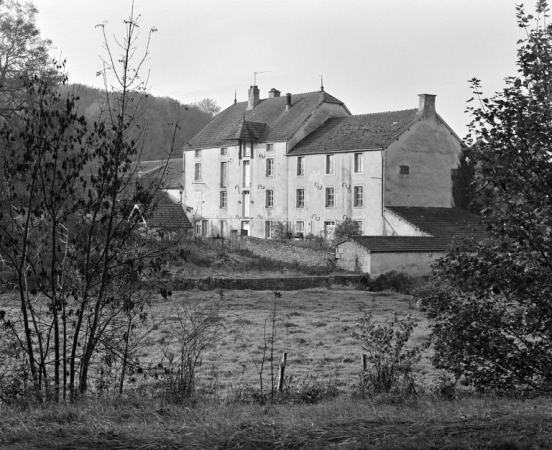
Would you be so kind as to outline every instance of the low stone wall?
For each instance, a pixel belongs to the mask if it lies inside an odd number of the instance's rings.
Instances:
[[[315,249],[291,244],[283,241],[263,239],[252,237],[243,238],[242,248],[249,250],[255,255],[275,260],[298,264],[302,266],[321,267],[329,267],[333,265],[334,257],[333,252],[323,249]]]
[[[333,276],[294,277],[284,278],[251,278],[235,279],[210,277],[199,279],[193,279],[185,278],[173,280],[172,287],[173,291],[194,290],[192,289],[207,290],[213,290],[217,289],[230,290],[276,290],[285,291],[306,289],[320,287],[329,288],[333,285],[341,285],[358,284],[361,277],[358,275],[337,275]]]

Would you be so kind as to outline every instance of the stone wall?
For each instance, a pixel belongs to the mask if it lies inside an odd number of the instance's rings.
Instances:
[[[331,267],[334,263],[334,256],[333,252],[326,249],[317,249],[294,245],[285,241],[272,240],[262,239],[253,237],[243,238],[242,248],[249,250],[256,255],[270,259],[292,263],[296,263],[301,266],[322,267]]]
[[[333,276],[294,277],[284,278],[251,278],[235,279],[210,277],[199,279],[187,279],[185,278],[173,280],[172,287],[173,291],[191,290],[195,289],[204,290],[213,290],[217,289],[232,290],[276,290],[285,291],[306,289],[320,287],[329,288],[333,285],[339,285],[358,284],[360,279],[360,275],[337,275]]]

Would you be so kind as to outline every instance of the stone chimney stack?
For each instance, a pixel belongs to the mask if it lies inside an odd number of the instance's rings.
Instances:
[[[287,93],[286,96],[286,111],[290,109],[292,106],[291,93]]]
[[[260,94],[259,89],[255,84],[254,86],[250,86],[248,98],[248,103],[247,110],[251,110],[259,104],[259,96]]]
[[[272,88],[269,92],[269,98],[281,97],[280,96],[281,92],[277,90],[274,88]]]
[[[435,99],[437,95],[429,94],[419,94],[419,109],[418,113],[424,118],[435,118],[436,114]]]

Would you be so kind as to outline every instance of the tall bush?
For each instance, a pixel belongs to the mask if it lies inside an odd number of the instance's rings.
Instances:
[[[138,74],[148,52],[134,64],[133,58],[138,56],[135,46],[138,22],[132,13],[125,23],[125,36],[118,42],[120,54],[112,54],[109,48],[103,71],[108,88],[114,78],[117,88],[106,89],[105,107],[99,120],[91,124],[77,114],[77,96],[72,94],[62,96],[59,86],[67,81],[62,73],[56,79],[35,75],[25,80],[26,96],[32,100],[21,114],[11,116],[0,129],[0,252],[2,263],[16,278],[19,313],[8,310],[0,313],[0,319],[17,344],[22,355],[25,380],[38,400],[51,399],[56,401],[84,393],[91,386],[95,363],[101,357],[120,357],[108,344],[107,334],[122,328],[121,321],[128,321],[127,332],[137,320],[135,312],[140,310],[141,297],[136,296],[136,288],[144,278],[160,273],[167,249],[152,242],[143,241],[136,232],[141,223],[133,213],[135,205],[139,204],[142,215],[149,215],[155,206],[155,195],[162,182],[162,176],[147,186],[137,184],[136,164],[144,139],[143,126],[139,121],[144,85]],[[129,357],[127,345],[123,357]]]
[[[474,94],[480,101],[479,106],[468,107],[472,117],[470,128],[472,138],[467,141],[470,156],[475,166],[474,191],[489,238],[483,241],[457,242],[443,259],[437,262],[432,286],[420,292],[418,298],[433,320],[436,343],[435,365],[463,376],[479,389],[524,390],[552,391],[552,156],[552,26],[547,24],[548,6],[546,1],[538,1],[535,16],[527,15],[521,6],[517,8],[518,25],[527,30],[527,38],[519,42],[517,66],[519,75],[506,78],[506,87],[491,98],[482,98],[480,80],[472,80]]]

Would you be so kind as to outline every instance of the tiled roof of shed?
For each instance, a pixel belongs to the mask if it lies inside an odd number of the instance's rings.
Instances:
[[[168,204],[160,202],[152,214],[146,221],[148,228],[160,228],[170,230],[183,230],[192,228],[190,221],[185,213],[181,204]]]
[[[296,145],[290,154],[307,154],[354,150],[359,149],[369,149],[384,148],[398,135],[402,133],[417,117],[418,109],[410,109],[401,111],[385,112],[328,119],[323,125],[306,137]]]
[[[262,142],[281,141],[288,140],[315,109],[323,102],[344,105],[341,101],[325,92],[312,92],[292,95],[292,107],[286,111],[286,96],[261,99],[256,107],[251,110],[247,110],[247,102],[236,103],[218,114],[189,142],[187,149],[222,147],[234,144],[228,139],[235,139],[238,128],[245,116],[245,122],[265,124],[261,134],[257,140]]]
[[[357,242],[365,247],[373,253],[404,252],[404,253],[419,252],[444,252],[448,247],[450,243],[450,239],[441,237],[421,237],[399,236],[352,236],[351,239]]]
[[[480,223],[481,219],[477,214],[458,208],[412,207],[385,207],[389,210],[400,216],[415,226],[432,235],[428,237],[404,236],[355,236],[351,238],[364,246],[373,253],[394,252],[445,252],[455,237],[468,237],[472,236],[478,239],[484,239],[486,235]]]
[[[463,237],[474,236],[479,239],[485,238],[485,234],[482,226],[480,216],[464,209],[456,208],[420,207],[398,207],[387,207],[385,208],[397,214],[412,224],[433,236],[453,238],[454,236]]]

